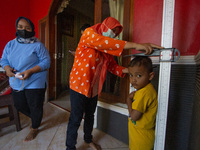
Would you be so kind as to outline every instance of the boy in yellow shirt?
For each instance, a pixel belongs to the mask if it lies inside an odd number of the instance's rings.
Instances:
[[[153,80],[154,74],[151,59],[146,56],[136,56],[130,63],[128,68],[130,77],[130,81],[131,85],[137,90],[130,93],[127,99],[128,110],[130,115],[129,118],[129,124],[128,122],[129,130],[129,149],[132,150],[152,150],[154,145],[155,135],[155,127],[157,108],[158,103],[157,98],[157,93],[151,83],[152,78]]]

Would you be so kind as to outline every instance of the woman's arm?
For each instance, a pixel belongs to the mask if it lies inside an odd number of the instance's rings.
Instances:
[[[41,69],[37,64],[36,66],[30,69],[24,71],[19,74],[19,75],[23,75],[23,78],[21,79],[25,79],[24,80],[31,76],[33,73],[36,73],[41,71]],[[20,78],[19,77],[19,79],[20,79]]]
[[[80,40],[79,44],[84,45],[87,47],[89,47],[102,52],[105,53],[107,53],[111,55],[120,56],[124,48],[125,49],[134,49],[145,52],[145,54],[151,54],[153,50],[153,48],[157,48],[159,49],[163,48],[163,47],[150,43],[137,43],[120,40],[118,40],[108,37],[103,36],[99,34],[98,34],[90,28],[89,28],[85,30]]]
[[[140,51],[144,51],[146,55],[147,54],[151,54],[153,50],[153,48],[159,48],[157,49],[165,48],[151,43],[140,43],[142,44],[138,43],[130,42],[126,42],[125,47],[124,45],[124,49],[135,49]]]

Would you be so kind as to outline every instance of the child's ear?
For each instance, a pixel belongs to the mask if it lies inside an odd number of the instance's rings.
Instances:
[[[151,81],[153,78],[155,74],[156,73],[152,72],[149,74],[149,80]]]

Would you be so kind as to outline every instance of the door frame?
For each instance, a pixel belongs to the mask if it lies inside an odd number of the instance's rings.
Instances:
[[[48,83],[49,89],[49,96],[48,94],[49,100],[57,99],[56,98],[56,80],[56,69],[57,71],[56,65],[57,47],[56,42],[57,44],[56,35],[57,37],[56,26],[57,21],[56,17],[58,8],[60,5],[62,1],[63,0],[52,0],[51,6],[50,7],[48,16],[49,24],[49,52],[51,59],[51,66],[49,70],[49,85]]]
[[[49,91],[48,96],[49,100],[52,100],[56,98],[56,69],[57,71],[56,65],[56,61],[55,57],[57,45],[56,44],[56,38],[57,34],[55,28],[56,30],[56,21],[55,16],[57,15],[57,11],[59,7],[62,2],[62,0],[52,0],[51,7],[50,5],[48,17],[49,33],[48,43],[49,45],[48,47],[51,59],[51,66],[49,70],[49,83],[48,81]],[[133,34],[133,15],[134,11],[133,10],[134,4],[134,0],[124,0],[124,9],[123,30],[123,40],[128,41],[132,41],[133,39],[132,32]],[[100,99],[102,99],[102,101],[111,102],[115,101],[116,103],[116,100],[125,103],[127,97],[129,93],[129,86],[130,86],[128,77],[127,76],[121,80],[123,84],[120,84],[120,96],[116,96],[106,93],[102,93]],[[94,24],[102,22],[102,0],[95,0],[95,7]],[[128,66],[128,61],[129,63],[130,59],[125,59],[122,61],[122,65],[126,67]],[[123,51],[122,55],[124,55],[129,54],[129,51]]]
[[[46,16],[40,20],[39,21],[39,40],[44,44],[47,49],[48,51],[49,49],[49,38],[48,40],[49,34],[49,20],[48,22],[49,17],[47,16]],[[45,93],[45,103],[47,103],[49,99],[49,87],[48,85]],[[47,82],[49,83],[49,70],[48,68]]]

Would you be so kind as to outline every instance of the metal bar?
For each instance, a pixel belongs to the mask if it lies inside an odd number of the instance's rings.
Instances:
[[[158,93],[158,109],[156,121],[156,128],[155,137],[154,150],[164,150],[165,146],[166,131],[167,121],[168,104],[169,94],[170,81],[171,69],[171,62],[160,62],[159,82]],[[163,5],[163,12],[162,31],[162,40],[161,45],[164,47],[172,47],[173,31],[174,14],[174,10],[175,0],[164,0]]]

